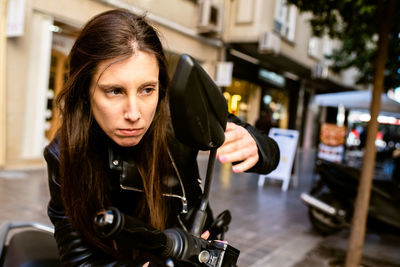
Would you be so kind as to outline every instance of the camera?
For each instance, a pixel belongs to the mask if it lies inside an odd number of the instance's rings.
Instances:
[[[125,215],[115,208],[110,209],[101,211],[96,215],[94,220],[95,230],[102,238],[111,238],[128,244],[132,247],[143,249],[155,254],[161,258],[193,263],[193,265],[211,267],[236,267],[237,261],[240,251],[223,241],[208,241],[177,228],[171,228],[167,229],[162,232],[147,225],[133,217]]]
[[[168,254],[170,258],[180,260],[188,261],[188,260],[201,266],[214,267],[236,267],[236,263],[240,252],[235,248],[222,241],[209,241],[195,236],[178,228],[169,228],[164,231],[164,233],[167,237],[169,241],[172,241],[169,250],[166,254]]]

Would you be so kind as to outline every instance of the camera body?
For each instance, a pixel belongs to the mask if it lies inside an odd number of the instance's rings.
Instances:
[[[228,243],[212,240],[214,241],[207,242],[207,247],[202,250],[198,255],[198,261],[208,267],[236,267],[237,260],[240,252],[235,248],[227,244]]]
[[[194,263],[209,267],[235,267],[240,251],[223,241],[215,241],[217,240],[209,241],[195,236],[178,228],[171,228],[164,231],[164,232],[171,244],[171,251],[167,253],[173,259],[190,261]]]

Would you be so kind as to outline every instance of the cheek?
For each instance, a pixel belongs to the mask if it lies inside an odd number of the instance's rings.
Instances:
[[[158,100],[157,100],[153,102],[151,106],[148,111],[149,115],[151,118],[151,120],[153,120],[157,110],[158,104]]]
[[[112,106],[105,103],[94,103],[92,110],[93,112],[94,117],[100,126],[105,130],[104,128],[109,128],[118,118],[118,113],[119,109],[117,105],[112,105]]]

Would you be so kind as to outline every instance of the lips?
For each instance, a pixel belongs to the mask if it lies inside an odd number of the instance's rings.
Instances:
[[[143,128],[127,128],[123,129],[119,129],[117,130],[120,135],[126,137],[138,136],[142,134]]]

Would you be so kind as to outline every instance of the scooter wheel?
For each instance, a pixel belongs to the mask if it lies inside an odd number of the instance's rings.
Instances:
[[[315,208],[309,206],[308,215],[311,223],[314,230],[318,233],[324,236],[330,235],[335,233],[342,229],[343,229],[343,224],[339,222],[333,217],[326,214]]]
[[[318,209],[313,207],[309,207],[308,212],[308,216],[312,225],[314,230],[318,233],[322,235],[330,235],[335,233],[342,229],[343,229],[344,225],[343,221],[335,217],[329,215],[323,212]],[[333,200],[331,196],[327,194],[323,194],[319,196],[321,200],[336,208],[340,208],[340,204]]]

